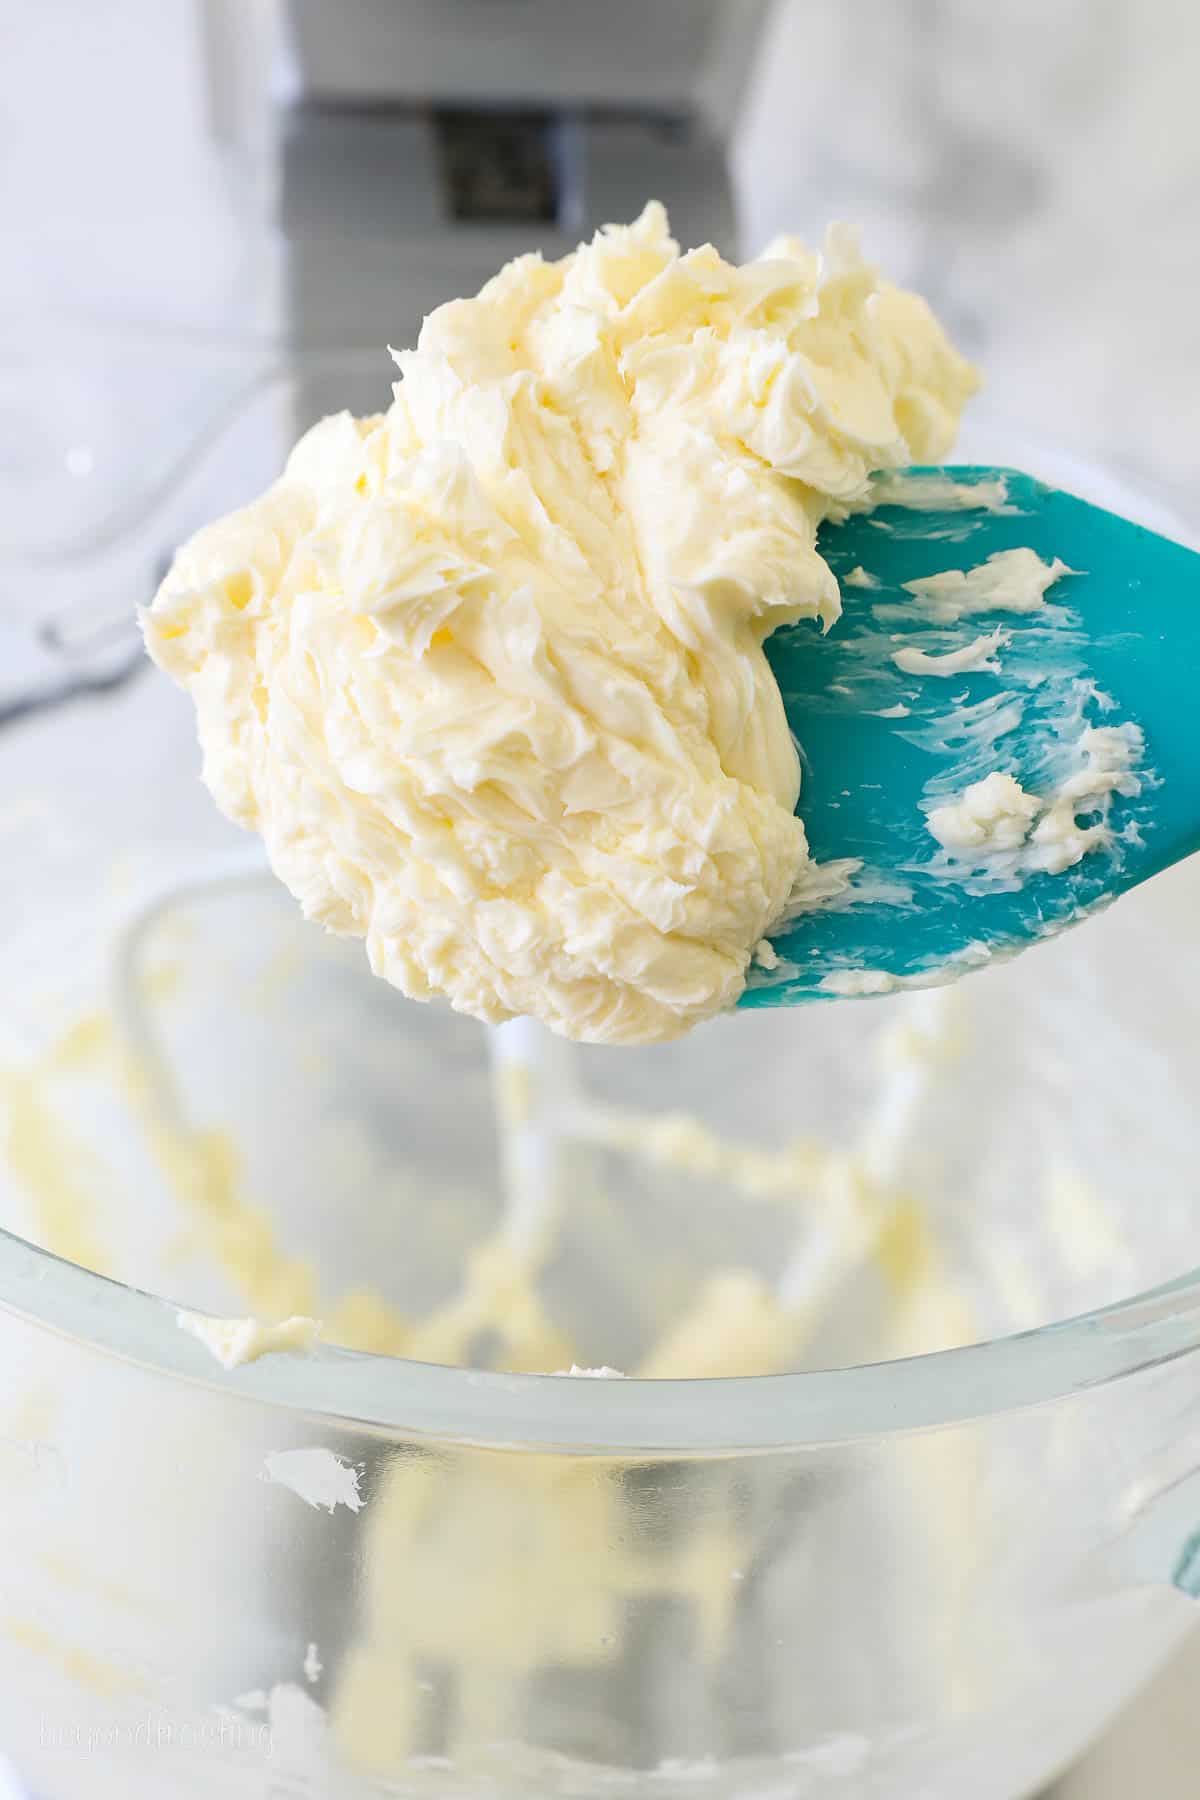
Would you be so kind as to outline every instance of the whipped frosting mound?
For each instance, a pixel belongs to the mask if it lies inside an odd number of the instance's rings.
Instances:
[[[706,247],[681,255],[661,206],[651,203],[631,227],[609,227],[558,263],[521,256],[473,297],[445,304],[427,318],[385,415],[328,417],[301,438],[278,481],[257,502],[202,531],[181,550],[143,622],[150,653],[196,702],[206,782],[227,815],[262,835],[272,866],[313,920],[365,939],[372,968],[414,999],[439,997],[489,1023],[527,1014],[578,1040],[632,1043],[670,1039],[737,1001],[751,959],[808,863],[795,745],[761,644],[783,622],[838,617],[839,586],[815,548],[817,524],[864,498],[871,471],[942,458],[976,379],[920,299],[880,281],[843,228],[831,230],[819,255],[788,238],[740,268]]]

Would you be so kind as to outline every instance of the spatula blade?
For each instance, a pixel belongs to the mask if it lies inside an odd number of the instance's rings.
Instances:
[[[943,980],[1017,951],[1065,927],[1200,846],[1200,555],[1018,471],[968,466],[912,470],[880,480],[873,508],[823,530],[819,546],[842,583],[844,615],[825,638],[808,622],[778,631],[766,644],[805,767],[799,809],[817,862],[838,865],[850,884],[833,902],[799,914],[771,937],[778,966],[754,969],[742,1006],[776,1005]],[[1048,798],[1080,764],[1087,727],[1131,727],[1131,778],[1109,803],[1106,841],[1061,871],[999,870],[948,855],[929,829],[928,814],[995,770],[1012,774],[1029,794]],[[955,595],[905,587],[948,571],[971,571],[996,555],[1021,550],[1067,566],[1028,611],[968,602],[957,618]],[[977,665],[963,670],[929,661],[958,652]]]

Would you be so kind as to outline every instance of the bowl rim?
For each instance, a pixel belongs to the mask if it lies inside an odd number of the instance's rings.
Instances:
[[[581,1455],[707,1457],[805,1449],[953,1427],[1067,1399],[1200,1351],[1200,1268],[1099,1309],[1004,1337],[887,1362],[779,1374],[681,1379],[637,1378],[580,1381],[553,1374],[515,1374],[430,1364],[322,1344],[304,1355],[272,1354],[226,1373],[201,1343],[178,1328],[178,1303],[90,1271],[0,1228],[0,1311],[165,1379],[220,1392],[233,1401],[274,1407],[337,1427],[426,1442]],[[1198,546],[1197,531],[1175,496],[1137,476],[1132,483],[1087,455],[1037,443],[1010,422],[986,413],[973,419],[955,458],[1026,468],[1103,505],[1117,506],[1149,527]]]
[[[809,1449],[962,1426],[1080,1395],[1200,1350],[1200,1268],[1106,1307],[1009,1336],[880,1363],[786,1373],[734,1377],[579,1379],[557,1374],[519,1374],[431,1364],[322,1344],[306,1354],[272,1354],[226,1373],[199,1342],[179,1329],[177,1303],[92,1272],[0,1229],[0,1310],[169,1380],[219,1390],[231,1400],[276,1407],[340,1429],[365,1430],[413,1441],[573,1455],[709,1457]]]

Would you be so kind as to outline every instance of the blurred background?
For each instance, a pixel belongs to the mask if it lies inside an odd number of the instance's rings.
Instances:
[[[10,2],[0,97],[0,167],[9,253],[0,272],[5,309],[141,328],[372,346],[409,340],[428,306],[490,270],[511,243],[559,245],[657,194],[670,205],[681,238],[710,236],[749,255],[780,229],[815,236],[831,216],[859,221],[869,250],[895,279],[920,287],[989,374],[989,404],[1048,434],[1186,491],[1200,479],[1200,313],[1197,308],[1200,25],[1188,0],[1012,0],[1003,8],[968,0],[604,0],[145,0],[100,9],[77,0],[20,8]],[[479,170],[495,160],[503,109],[518,109],[500,174],[481,186]]]
[[[480,284],[507,256],[536,244],[559,254],[603,220],[630,218],[651,195],[667,202],[678,238],[748,255],[785,229],[815,239],[831,217],[852,220],[889,276],[923,291],[989,380],[981,406],[997,419],[1187,506],[1200,483],[1200,14],[1187,0],[1008,0],[776,0],[123,0],[118,8],[61,0],[26,8],[7,0],[0,65],[0,165],[7,254],[0,261],[0,719],[48,695],[123,682],[139,667],[130,605],[147,597],[174,543],[213,510],[255,491],[307,419],[331,407],[384,405],[392,372],[384,346],[412,342],[429,307]],[[1166,1800],[1187,1761],[1198,1673],[1176,1672],[1062,1790],[1076,1800],[1142,1791]],[[189,457],[233,422],[217,491],[186,484]]]

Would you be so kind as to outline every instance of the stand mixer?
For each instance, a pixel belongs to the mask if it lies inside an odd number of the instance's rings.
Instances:
[[[36,1794],[436,1795],[1018,1796],[1062,1767],[1193,1623],[1200,1502],[1200,1300],[1189,1268],[1195,1231],[1195,871],[1184,867],[1077,936],[953,992],[798,1016],[727,1019],[677,1047],[605,1054],[404,1004],[367,974],[358,954],[307,929],[199,790],[187,708],[161,684],[129,680],[93,705],[23,711],[0,738],[12,880],[4,888],[3,1144],[0,1342],[8,1370],[0,1740]],[[303,99],[283,140],[287,350],[204,351],[240,396],[135,522],[86,567],[142,571],[190,526],[269,478],[285,441],[318,412],[386,390],[380,343],[412,336],[392,273],[420,267],[415,310],[490,271],[510,246],[496,215],[410,240],[385,210],[398,185],[378,146],[433,136],[465,195],[511,129],[509,204],[536,211],[580,144],[595,184],[545,222],[549,247],[661,190],[687,239],[725,235],[680,190],[727,205],[719,141],[699,126],[602,117],[470,118],[452,81],[436,117],[315,106],[350,75],[323,75],[316,9],[295,8]],[[225,1374],[175,1324],[176,1308],[322,1316],[327,1345]],[[1080,471],[993,438],[979,452],[1079,486]],[[1172,530],[1145,502],[1089,471],[1094,496]],[[313,270],[353,269],[351,321]],[[563,1379],[572,1363],[644,1379]],[[528,209],[510,229],[526,248],[539,229]],[[608,155],[629,190],[600,183]]]

